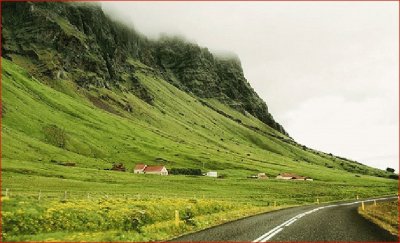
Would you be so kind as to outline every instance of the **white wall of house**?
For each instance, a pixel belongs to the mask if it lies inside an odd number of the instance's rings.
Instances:
[[[218,173],[214,171],[210,171],[208,172],[207,172],[206,176],[213,177],[218,177]]]
[[[160,173],[162,175],[168,175],[168,172],[166,168],[164,166]]]

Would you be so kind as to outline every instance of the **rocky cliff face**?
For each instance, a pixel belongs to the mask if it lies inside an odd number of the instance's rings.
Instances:
[[[140,83],[132,73],[138,66],[131,63],[138,61],[150,67],[148,75],[160,75],[166,80],[182,90],[203,98],[215,98],[245,114],[249,113],[280,132],[287,135],[283,127],[274,120],[265,103],[256,93],[244,77],[240,62],[237,58],[223,58],[215,56],[206,49],[178,38],[164,37],[157,40],[151,40],[124,25],[114,21],[104,14],[99,6],[75,3],[21,3],[2,2],[3,19],[2,40],[2,56],[17,62],[29,70],[35,75],[54,80],[67,78],[74,81],[81,87],[88,89],[92,87],[103,87],[109,89],[118,89],[131,92],[151,104],[154,98]]]

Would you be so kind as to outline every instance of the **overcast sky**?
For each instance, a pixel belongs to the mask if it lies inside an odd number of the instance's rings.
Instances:
[[[399,48],[398,3],[394,2],[102,2],[103,9],[124,22],[133,25],[136,30],[150,37],[157,37],[161,33],[182,36],[212,50],[233,52],[240,57],[246,77],[259,95],[266,101],[270,111],[296,141],[319,150],[353,159],[374,167],[382,168],[391,167],[398,171],[398,123],[398,86]]]

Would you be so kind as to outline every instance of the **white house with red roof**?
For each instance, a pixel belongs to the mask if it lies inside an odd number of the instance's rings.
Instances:
[[[147,165],[143,164],[136,164],[134,168],[134,173],[137,174],[142,174],[144,173],[144,169],[145,169]]]
[[[308,177],[300,176],[295,174],[289,173],[283,173],[279,174],[276,178],[276,179],[291,180],[307,180],[311,181],[314,180]]]
[[[168,175],[168,171],[165,166],[161,165],[154,165],[154,166],[142,164],[137,164],[134,169],[134,173],[137,174],[149,174],[164,175]]]

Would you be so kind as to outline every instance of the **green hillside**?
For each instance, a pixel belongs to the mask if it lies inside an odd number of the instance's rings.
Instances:
[[[3,236],[7,240],[74,240],[122,240],[164,240],[180,234],[220,223],[219,218],[231,219],[272,209],[271,205],[286,206],[313,203],[318,199],[322,202],[393,194],[397,193],[397,181],[392,179],[393,174],[297,144],[273,118],[266,105],[256,94],[244,77],[238,59],[227,60],[215,57],[204,48],[175,38],[150,40],[120,24],[113,22],[95,6],[59,3],[3,3],[3,56],[1,60],[2,88],[2,159],[1,164],[4,225]],[[98,209],[93,200],[127,200],[109,202],[124,206],[110,210],[120,217],[124,217],[127,204],[141,210],[170,212],[165,218],[152,215],[129,227],[117,223],[102,227],[86,229],[78,226],[96,220],[94,216]],[[178,175],[158,176],[132,174],[132,169],[136,163],[163,164],[168,168],[191,168],[219,172],[220,178]],[[76,226],[44,225],[46,212],[55,207],[67,207],[64,217],[79,215],[78,201],[93,209],[93,214],[68,218]],[[196,224],[187,223],[176,228],[169,226],[175,216],[172,199],[180,203],[177,209],[192,207]],[[315,181],[284,181],[273,179],[283,171],[310,177]],[[254,180],[247,177],[262,172],[269,176],[270,180]],[[114,163],[123,163],[128,171],[122,172],[110,170]],[[68,232],[89,232],[93,234],[72,237]],[[161,203],[149,207],[149,201]],[[37,229],[32,224],[43,225]],[[193,206],[193,199],[198,206]]]

